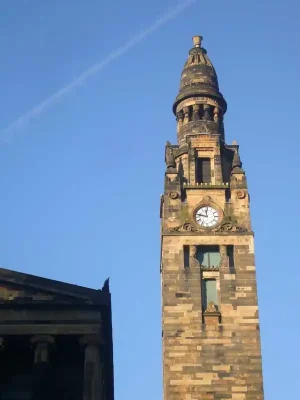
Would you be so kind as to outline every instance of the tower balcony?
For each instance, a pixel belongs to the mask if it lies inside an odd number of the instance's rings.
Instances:
[[[186,189],[191,189],[191,190],[195,189],[199,190],[200,189],[206,189],[204,190],[213,189],[228,189],[229,187],[229,183],[227,182],[225,183],[221,183],[217,184],[213,183],[196,183],[198,184],[183,183],[183,188]]]

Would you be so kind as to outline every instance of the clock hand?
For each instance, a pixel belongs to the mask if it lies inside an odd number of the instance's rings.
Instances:
[[[207,217],[207,215],[199,214],[198,215],[198,216],[203,217]]]

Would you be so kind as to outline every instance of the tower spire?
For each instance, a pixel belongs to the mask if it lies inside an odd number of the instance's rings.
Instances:
[[[184,125],[193,122],[194,128],[191,129],[201,132],[217,133],[224,137],[223,122],[223,116],[227,108],[226,102],[219,90],[218,80],[217,75],[212,63],[207,55],[207,51],[202,46],[203,36],[197,35],[192,38],[194,46],[189,52],[188,58],[184,66],[181,76],[179,91],[173,106],[173,111],[177,118],[178,124],[178,136],[179,144],[182,144],[186,135]]]

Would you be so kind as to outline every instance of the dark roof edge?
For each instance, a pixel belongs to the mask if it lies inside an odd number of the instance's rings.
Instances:
[[[45,290],[58,293],[85,300],[90,300],[98,304],[102,303],[106,304],[110,303],[110,293],[108,287],[104,285],[103,290],[97,289],[93,289],[77,285],[54,280],[33,275],[17,271],[0,268],[0,281],[15,284],[24,285],[33,288]]]

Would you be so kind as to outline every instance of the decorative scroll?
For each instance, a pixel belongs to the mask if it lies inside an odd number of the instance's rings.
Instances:
[[[189,223],[184,223],[183,225],[178,227],[172,228],[169,230],[176,232],[196,232],[197,230],[195,226],[193,224]]]
[[[234,225],[234,224],[230,222],[228,222],[221,224],[221,225],[213,231],[218,232],[245,232],[249,231],[247,229],[237,225]]]
[[[240,199],[244,199],[246,196],[246,192],[243,190],[238,190],[237,193],[237,198]]]
[[[177,192],[171,192],[168,194],[171,199],[173,199],[173,200],[178,198],[179,196]]]

